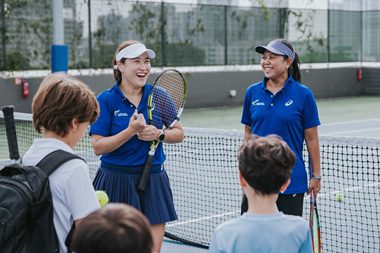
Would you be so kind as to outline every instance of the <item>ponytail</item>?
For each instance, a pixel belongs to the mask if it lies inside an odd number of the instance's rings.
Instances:
[[[295,51],[295,59],[293,59],[293,61],[288,71],[289,76],[292,76],[294,80],[298,81],[296,82],[301,82],[301,74],[299,66],[300,66],[300,63],[298,54]]]
[[[117,81],[118,84],[120,84],[122,80],[122,76],[121,72],[118,67],[116,61],[115,57],[112,62],[113,70],[113,74],[115,81]],[[124,64],[125,63],[125,59],[121,59],[120,62]]]
[[[280,40],[280,41],[289,48],[293,51],[295,56],[291,65],[289,69],[288,70],[288,75],[294,77],[292,78],[298,82],[302,82],[301,81],[300,62],[298,54],[295,51],[292,46],[287,40],[283,39]]]

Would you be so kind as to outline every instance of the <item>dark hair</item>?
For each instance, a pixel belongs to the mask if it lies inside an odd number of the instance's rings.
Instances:
[[[120,70],[117,68],[115,68],[115,65],[117,65],[116,58],[115,59],[116,54],[122,50],[123,49],[133,44],[139,43],[138,41],[132,40],[129,40],[125,41],[118,46],[116,50],[115,55],[112,62],[113,73],[115,81],[119,81],[117,82],[121,83],[122,76]],[[125,60],[125,58],[124,58],[119,61],[124,64]]]
[[[293,77],[293,79],[299,82],[301,82],[301,77],[300,66],[300,62],[298,54],[295,52],[293,46],[287,40],[283,39],[278,39],[278,40],[289,48],[295,53],[295,57],[289,69],[288,70],[288,75]],[[283,56],[286,58],[288,58],[288,56]]]
[[[133,207],[122,203],[110,203],[87,216],[83,219],[73,234],[72,249],[77,253],[147,253],[151,253],[153,245],[153,241],[148,220],[145,217],[142,213]]]
[[[250,186],[257,192],[264,195],[278,193],[282,185],[290,178],[291,172],[296,160],[295,156],[287,144],[276,135],[269,135],[266,137],[260,137],[253,135],[250,139],[241,145],[238,154],[238,159],[239,171]]]
[[[32,104],[33,123],[36,130],[40,133],[44,130],[52,131],[60,136],[64,137],[68,134],[71,123],[75,117],[79,123],[87,122],[92,123],[96,120],[99,113],[99,106],[95,95],[85,83],[71,76],[64,73],[54,73],[44,78],[39,87],[33,99]]]

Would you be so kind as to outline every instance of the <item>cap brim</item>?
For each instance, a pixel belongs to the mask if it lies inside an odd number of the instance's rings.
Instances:
[[[275,54],[280,55],[287,55],[282,52],[270,46],[257,46],[255,49],[256,52],[262,54],[266,51],[268,51]]]
[[[153,50],[149,49],[141,48],[141,49],[134,51],[133,54],[129,55],[128,58],[135,58],[140,56],[141,54],[146,53],[147,53],[148,57],[151,59],[155,58],[156,56],[155,52]]]

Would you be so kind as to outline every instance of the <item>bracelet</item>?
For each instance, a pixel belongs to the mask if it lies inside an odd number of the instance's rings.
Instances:
[[[321,176],[313,176],[313,178],[317,180],[321,180]]]

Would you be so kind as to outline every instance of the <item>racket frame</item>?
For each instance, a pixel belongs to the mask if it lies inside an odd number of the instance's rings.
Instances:
[[[311,235],[312,245],[312,252],[315,253],[321,253],[322,251],[321,238],[320,224],[319,217],[315,195],[313,191],[311,191],[310,196],[310,220],[309,218]]]
[[[178,122],[183,111],[184,106],[187,94],[187,84],[185,79],[182,73],[175,69],[166,69],[157,76],[149,96],[148,99],[148,114],[149,124],[152,124],[153,116],[153,111],[154,107],[153,102],[153,95],[157,84],[161,77],[165,74],[169,72],[176,72],[180,76],[182,80],[183,90],[183,96],[182,103],[177,112],[176,118],[174,120],[168,127],[163,126],[163,130],[170,129]],[[137,191],[141,193],[145,192],[147,182],[151,169],[154,156],[157,148],[161,141],[159,140],[153,140],[151,142],[147,157],[141,174],[137,186]]]

